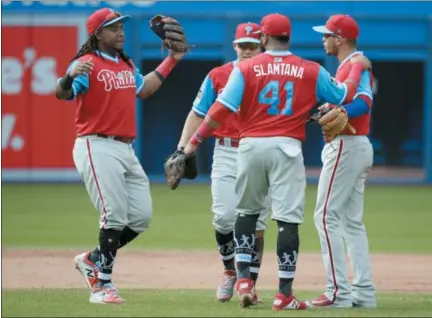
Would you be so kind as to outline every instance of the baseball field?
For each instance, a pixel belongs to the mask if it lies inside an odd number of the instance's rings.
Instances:
[[[270,221],[265,240],[265,254],[257,290],[262,303],[252,309],[241,309],[235,299],[223,304],[215,300],[215,289],[219,281],[222,266],[216,251],[210,211],[211,198],[208,185],[184,185],[174,192],[161,185],[152,185],[154,216],[152,227],[135,241],[118,253],[114,279],[127,303],[121,306],[92,304],[88,302],[89,294],[83,279],[74,268],[73,257],[77,253],[94,248],[98,237],[98,215],[92,206],[82,185],[2,185],[2,317],[53,317],[202,316],[250,316],[361,317],[432,316],[432,187],[397,187],[369,186],[366,192],[365,216],[373,262],[374,278],[378,293],[378,309],[315,309],[302,312],[271,313],[271,304],[277,285],[277,266],[275,254],[276,230],[274,222]],[[305,221],[301,228],[301,243],[297,277],[294,284],[298,298],[305,299],[317,296],[324,288],[324,270],[319,251],[319,241],[313,222],[313,211],[316,194],[316,186],[308,186]]]

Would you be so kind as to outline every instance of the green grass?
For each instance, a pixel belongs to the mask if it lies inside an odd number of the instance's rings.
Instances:
[[[313,309],[305,311],[287,312],[271,312],[271,304],[274,293],[268,291],[261,294],[263,301],[259,306],[249,309],[241,309],[238,305],[237,301],[233,299],[230,303],[220,303],[215,300],[213,291],[183,291],[127,290],[122,290],[122,296],[127,300],[126,304],[121,306],[109,305],[95,305],[88,302],[89,293],[84,290],[71,289],[67,290],[13,290],[3,291],[2,305],[3,305],[2,317],[126,317],[130,316],[141,317],[182,317],[204,317],[244,317],[269,317],[274,316],[315,317],[429,317],[432,313],[432,296],[415,294],[378,294],[378,309]],[[298,293],[299,298],[307,299],[316,296],[316,293]]]
[[[97,242],[98,213],[94,209],[82,184],[75,185],[2,185],[2,246],[29,248],[77,248],[92,247]],[[431,188],[415,187],[397,187],[369,186],[366,191],[364,222],[367,227],[371,250],[373,252],[431,253],[430,224],[432,224],[432,215],[430,211],[432,204]],[[215,244],[213,230],[211,224],[212,215],[210,211],[211,201],[209,185],[183,185],[174,192],[162,185],[153,185],[152,190],[154,209],[154,217],[151,229],[133,243],[132,248],[166,249],[214,249]],[[316,186],[309,186],[307,190],[307,199],[304,223],[301,227],[301,241],[302,251],[319,251],[318,239],[313,222],[313,211],[316,195]],[[275,248],[275,223],[270,221],[266,242],[269,248]]]

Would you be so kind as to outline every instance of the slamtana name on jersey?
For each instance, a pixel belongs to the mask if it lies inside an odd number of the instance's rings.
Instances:
[[[269,63],[265,65],[253,65],[253,69],[255,73],[255,76],[277,75],[289,76],[297,78],[302,79],[304,71],[304,67],[300,67],[296,65],[287,64],[281,63]]]

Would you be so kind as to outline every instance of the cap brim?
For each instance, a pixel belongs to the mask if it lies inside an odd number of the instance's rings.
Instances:
[[[240,43],[254,43],[259,44],[260,42],[261,41],[255,38],[245,37],[244,38],[240,38],[233,41],[233,43],[237,44]]]
[[[131,19],[131,16],[125,15],[123,16],[121,16],[106,22],[101,26],[104,27],[120,22],[124,22],[123,23]]]
[[[315,31],[322,34],[334,34],[334,32],[330,31],[327,27],[323,26],[316,26],[312,27],[314,31]]]

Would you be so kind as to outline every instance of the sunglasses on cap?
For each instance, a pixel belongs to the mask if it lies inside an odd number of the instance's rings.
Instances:
[[[243,50],[243,51],[248,49],[253,51],[254,50],[258,49],[260,44],[259,43],[245,42],[243,43],[237,43],[237,47],[241,50]]]

